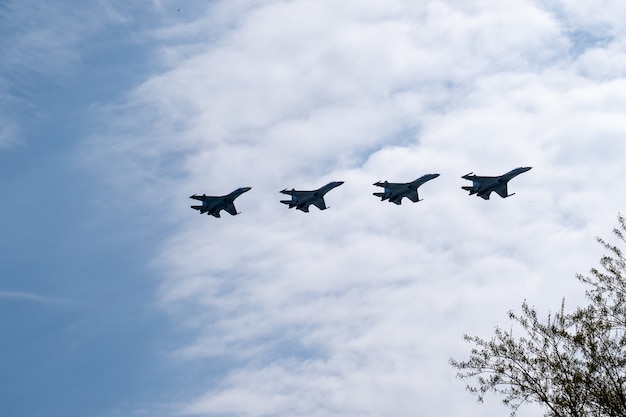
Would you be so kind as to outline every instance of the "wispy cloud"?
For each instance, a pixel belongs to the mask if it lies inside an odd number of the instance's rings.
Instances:
[[[181,415],[309,416],[422,415],[497,416],[504,412],[495,401],[484,407],[475,406],[447,365],[447,358],[465,354],[462,333],[486,334],[525,298],[542,305],[557,305],[563,295],[574,303],[583,298],[573,279],[574,273],[586,271],[597,260],[593,236],[611,229],[614,216],[626,202],[617,192],[624,176],[624,126],[618,120],[624,109],[622,77],[595,77],[600,67],[585,53],[572,57],[570,32],[577,23],[571,3],[561,5],[567,21],[527,0],[498,5],[482,2],[312,1],[216,3],[188,26],[164,29],[156,40],[176,32],[176,44],[162,48],[168,67],[135,89],[117,114],[118,122],[97,144],[107,175],[118,176],[144,195],[157,196],[164,217],[176,226],[154,261],[162,273],[160,301],[179,327],[192,330],[197,338],[174,349],[177,357],[210,369],[222,359],[229,364],[220,380],[207,382],[203,394],[190,393],[180,407]],[[465,195],[460,177],[471,170],[480,175],[498,175],[522,164],[535,167],[509,184],[516,197],[486,201]],[[424,189],[424,202],[397,207],[375,200],[371,184],[376,180],[407,181],[428,172],[443,174]],[[254,188],[237,202],[243,215],[216,220],[192,213],[186,203],[193,192],[225,193],[241,185]],[[331,210],[304,215],[279,205],[278,189],[318,187],[331,179],[347,182],[327,196]],[[604,54],[622,44],[618,38],[594,47]],[[612,20],[615,34],[621,23]]]
[[[44,92],[58,87],[62,92],[62,86],[71,84],[73,78],[82,68],[83,62],[82,58],[90,38],[112,23],[119,24],[120,17],[110,2],[97,0],[82,2],[70,1],[47,3],[30,0],[9,0],[2,3],[0,10],[0,34],[2,41],[0,48],[0,92],[2,96],[0,100],[0,146],[14,146],[23,144],[31,125],[47,114],[49,110],[42,105],[40,96]]]
[[[71,303],[70,301],[60,298],[26,292],[0,290],[0,298],[6,299],[8,300],[25,301],[48,304],[67,304]]]

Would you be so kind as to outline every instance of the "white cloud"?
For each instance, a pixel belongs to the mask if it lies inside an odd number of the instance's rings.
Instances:
[[[43,303],[58,304],[65,304],[69,301],[53,297],[42,295],[26,292],[12,291],[8,291],[0,290],[0,298],[16,300],[20,300]]]
[[[462,359],[470,349],[460,340],[463,332],[488,337],[496,324],[506,326],[506,311],[517,308],[525,298],[542,309],[557,308],[563,295],[570,305],[583,301],[582,288],[574,282],[574,273],[587,271],[600,257],[593,236],[608,233],[626,200],[620,193],[623,168],[622,80],[617,57],[608,69],[600,68],[619,44],[620,22],[608,19],[614,39],[572,57],[570,32],[583,23],[575,6],[560,3],[558,16],[527,1],[494,2],[302,1],[215,3],[199,21],[154,32],[155,39],[177,38],[162,54],[170,69],[150,78],[130,95],[123,142],[108,138],[106,155],[124,156],[126,163],[114,167],[143,194],[159,195],[167,217],[175,224],[175,232],[154,261],[164,276],[159,300],[181,327],[191,329],[198,338],[175,351],[181,359],[199,362],[225,358],[234,361],[222,382],[205,386],[206,394],[187,399],[180,408],[180,414],[211,415],[288,416],[441,415],[494,416],[505,413],[495,398],[476,406],[446,362],[450,355]],[[472,170],[481,175],[497,175],[524,164],[534,169],[510,182],[511,199],[484,201],[464,194],[460,176]],[[254,187],[235,203],[243,215],[218,219],[195,215],[186,206],[191,193],[223,194],[239,186]],[[347,182],[327,195],[328,211],[305,214],[288,210],[278,203],[280,189],[318,187],[333,179]],[[419,189],[424,202],[395,206],[375,200],[371,183],[378,180],[409,181],[431,171],[442,175]]]

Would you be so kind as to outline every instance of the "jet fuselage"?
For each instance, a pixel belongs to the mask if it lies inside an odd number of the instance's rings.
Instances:
[[[199,206],[190,206],[194,209],[199,210],[200,214],[207,214],[219,218],[221,210],[225,210],[232,215],[236,215],[238,214],[234,205],[234,200],[242,194],[250,190],[252,187],[241,187],[226,195],[222,196],[206,196],[204,193],[202,196],[192,195],[190,198],[201,201],[203,205]]]
[[[466,174],[462,178],[473,182],[472,186],[463,186],[462,189],[469,191],[470,195],[476,194],[484,199],[489,199],[491,192],[496,191],[502,198],[506,198],[515,194],[508,194],[507,187],[508,182],[515,177],[525,172],[529,171],[532,167],[518,167],[500,176],[491,177],[483,176],[477,176],[472,173]]]
[[[310,205],[313,204],[321,210],[325,210],[327,208],[324,200],[324,195],[333,189],[343,184],[343,181],[334,181],[323,186],[316,190],[306,191],[300,191],[293,189],[289,190],[285,189],[280,192],[291,196],[291,200],[281,200],[280,202],[289,206],[289,208],[295,208],[302,211],[307,212]]]
[[[388,200],[396,204],[400,205],[403,198],[406,197],[415,202],[420,201],[418,195],[417,189],[426,182],[438,177],[441,174],[427,174],[413,181],[406,183],[390,183],[387,181],[374,183],[373,185],[384,187],[384,192],[373,193],[374,196],[381,197],[381,201]]]

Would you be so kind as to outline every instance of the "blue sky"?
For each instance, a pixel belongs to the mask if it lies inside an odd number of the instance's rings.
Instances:
[[[544,312],[558,307],[563,296],[571,306],[583,301],[583,290],[573,277],[596,265],[601,252],[593,237],[608,235],[624,205],[626,78],[626,7],[618,2],[516,0],[503,5],[480,1],[254,1],[59,1],[42,6],[39,2],[6,0],[0,7],[0,185],[3,191],[0,221],[0,386],[2,408],[20,416],[383,416],[500,416],[507,412],[496,397],[477,405],[446,361],[468,355],[463,332],[488,337],[524,299]],[[515,197],[485,201],[463,193],[463,174],[498,175],[518,166],[534,167],[509,185]],[[371,194],[377,180],[405,182],[430,172],[442,175],[420,188],[421,203],[397,206],[379,202]],[[294,212],[279,203],[281,188],[316,188],[334,179],[346,182],[327,196],[328,211]],[[240,216],[210,219],[189,209],[191,193],[225,194],[242,185],[253,189],[236,201]],[[531,406],[518,414],[523,417],[539,413]]]
[[[0,152],[3,196],[2,202],[1,277],[0,305],[2,310],[2,373],[3,409],[13,415],[116,415],[115,410],[127,403],[149,401],[154,395],[165,396],[162,381],[176,382],[176,373],[165,365],[160,350],[165,349],[163,317],[154,306],[154,283],[147,265],[159,228],[149,224],[143,214],[119,201],[124,198],[107,186],[100,173],[87,169],[79,149],[86,139],[103,127],[94,106],[122,99],[126,90],[147,74],[150,53],[132,36],[132,31],[116,22],[99,17],[97,3],[67,2],[42,7],[36,2],[9,2],[2,10],[2,47],[3,125],[12,127],[14,133],[3,139]],[[52,47],[44,47],[47,38]]]

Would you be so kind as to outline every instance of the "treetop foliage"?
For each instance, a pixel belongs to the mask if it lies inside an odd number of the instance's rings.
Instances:
[[[545,321],[539,319],[536,309],[524,301],[520,315],[511,311],[507,314],[513,324],[509,331],[496,326],[494,335],[489,341],[475,336],[464,335],[465,340],[474,345],[467,361],[450,360],[451,365],[456,368],[459,379],[474,381],[466,387],[481,403],[488,391],[504,396],[503,402],[512,409],[511,416],[514,417],[519,407],[525,403],[538,403],[545,409],[545,417],[626,417],[626,261],[619,247],[597,237],[596,239],[608,251],[600,260],[601,269],[592,268],[589,276],[577,275],[577,279],[587,286],[586,295],[589,304],[570,313],[566,313],[564,299],[557,313],[548,315]],[[612,231],[621,244],[625,244],[626,220],[620,213],[618,217],[619,226]],[[521,330],[522,337],[513,336],[513,325]]]

